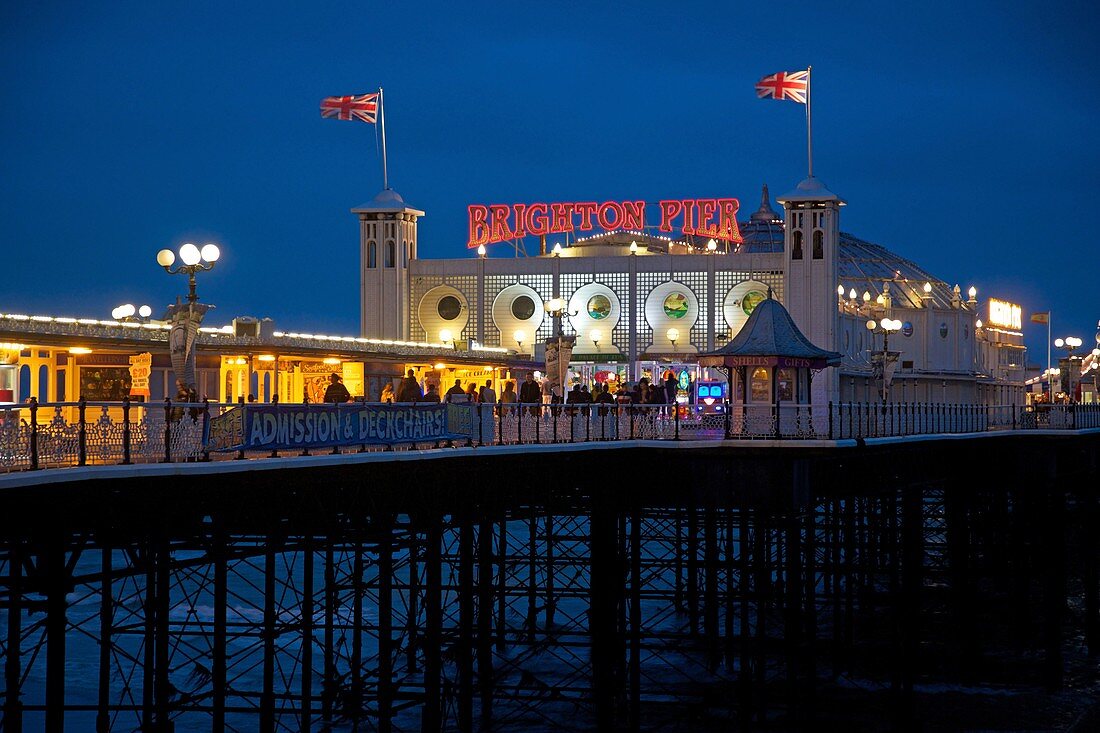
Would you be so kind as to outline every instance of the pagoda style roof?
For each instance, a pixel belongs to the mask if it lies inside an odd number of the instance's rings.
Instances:
[[[840,353],[818,348],[803,335],[784,306],[773,297],[769,288],[769,297],[757,305],[739,333],[721,349],[700,355],[698,362],[702,366],[720,366],[725,367],[759,365],[798,366],[821,368],[838,365],[843,357]]]

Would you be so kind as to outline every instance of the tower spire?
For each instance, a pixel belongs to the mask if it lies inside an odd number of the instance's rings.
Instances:
[[[762,188],[762,196],[760,208],[750,216],[750,221],[763,221],[767,222],[781,219],[771,206],[768,186],[765,182]]]

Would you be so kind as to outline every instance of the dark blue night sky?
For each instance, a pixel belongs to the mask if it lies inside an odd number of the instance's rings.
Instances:
[[[199,296],[216,305],[215,326],[237,315],[271,316],[280,329],[345,334],[358,333],[358,224],[349,209],[372,198],[382,186],[373,126],[319,118],[320,98],[386,89],[390,183],[412,205],[428,212],[420,227],[422,257],[465,257],[466,204],[476,203],[734,196],[755,210],[763,181],[780,195],[806,176],[804,107],[755,97],[753,85],[764,74],[813,66],[815,173],[847,201],[841,229],[886,246],[953,284],[1021,303],[1025,312],[1052,309],[1055,336],[1079,335],[1090,349],[1100,313],[1096,291],[1100,265],[1096,236],[1100,49],[1096,9],[1089,3],[873,3],[631,3],[628,10],[553,3],[6,3],[0,4],[0,267],[0,311],[104,317],[120,302],[152,303],[158,313],[186,284],[155,266],[155,252],[188,241],[218,241],[225,255],[213,272],[200,276]],[[1024,323],[1032,362],[1046,364],[1046,327]]]

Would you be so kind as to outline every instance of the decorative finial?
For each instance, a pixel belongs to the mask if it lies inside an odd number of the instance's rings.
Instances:
[[[769,299],[773,299],[773,291],[772,287],[768,284],[767,291],[767,298]],[[765,193],[766,191],[766,184],[765,186]]]
[[[770,204],[770,198],[767,183],[762,185],[762,196],[760,208],[749,217],[753,221],[774,221],[780,218],[776,212],[772,208]]]

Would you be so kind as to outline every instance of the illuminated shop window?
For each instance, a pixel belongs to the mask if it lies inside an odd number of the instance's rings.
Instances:
[[[763,367],[758,367],[753,370],[750,385],[752,401],[758,403],[769,403],[771,398],[768,370]]]

